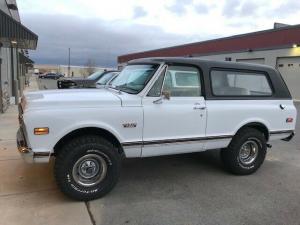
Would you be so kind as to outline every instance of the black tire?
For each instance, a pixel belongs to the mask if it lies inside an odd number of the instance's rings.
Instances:
[[[248,175],[253,173],[261,166],[264,161],[267,151],[266,139],[263,133],[256,129],[252,128],[244,128],[237,133],[233,138],[227,149],[221,149],[221,158],[227,170],[232,173],[238,175]],[[242,155],[242,149],[243,145],[246,151],[252,148],[248,146],[255,146],[251,149],[258,149],[255,151],[250,151],[250,153],[253,152],[252,157],[249,153],[249,157],[247,159],[247,154]]]
[[[59,151],[56,157],[54,171],[57,184],[61,191],[68,196],[76,200],[85,201],[96,199],[101,197],[111,191],[116,184],[120,175],[121,165],[121,157],[114,145],[105,139],[101,137],[93,135],[88,135],[79,137],[73,139],[64,145]],[[87,171],[97,174],[93,178],[96,182],[91,182],[92,178],[88,178],[81,176],[79,171],[85,175],[89,173]],[[90,165],[94,165],[94,167],[89,167]],[[90,182],[88,186],[86,184]],[[95,166],[97,163],[98,167]],[[85,172],[81,172],[85,170]]]

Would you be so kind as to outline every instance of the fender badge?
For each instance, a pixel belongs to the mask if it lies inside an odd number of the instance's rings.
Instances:
[[[135,128],[137,125],[137,123],[126,123],[122,124],[124,128]]]

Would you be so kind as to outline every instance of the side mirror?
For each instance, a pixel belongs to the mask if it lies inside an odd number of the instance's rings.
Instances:
[[[162,94],[160,98],[152,102],[155,104],[162,104],[164,98],[165,99],[170,100],[170,92],[169,91],[166,91],[162,92]]]
[[[162,94],[163,98],[169,100],[170,100],[171,93],[168,91],[163,91]]]

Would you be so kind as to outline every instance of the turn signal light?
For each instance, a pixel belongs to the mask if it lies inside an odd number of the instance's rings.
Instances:
[[[34,134],[37,135],[44,135],[49,134],[49,128],[47,127],[44,127],[40,128],[34,128]]]

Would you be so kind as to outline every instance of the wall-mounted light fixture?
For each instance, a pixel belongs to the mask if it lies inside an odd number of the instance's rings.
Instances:
[[[292,47],[295,48],[300,47],[300,44],[293,44]]]
[[[15,40],[11,41],[11,44],[16,45],[17,43],[17,41],[13,41]]]

